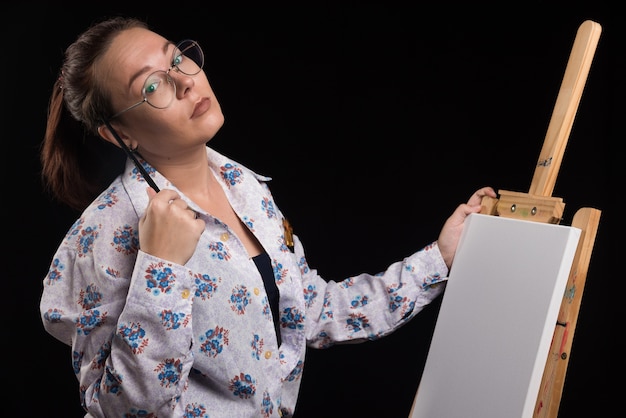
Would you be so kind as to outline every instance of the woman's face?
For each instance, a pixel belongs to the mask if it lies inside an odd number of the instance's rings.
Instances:
[[[161,159],[171,159],[201,147],[204,153],[204,145],[214,136],[224,123],[224,117],[204,71],[192,76],[183,74],[173,69],[168,73],[176,86],[175,97],[169,106],[163,109],[158,109],[146,103],[129,110],[112,119],[111,123],[125,141],[132,147],[138,146],[143,157],[150,161]],[[98,77],[105,81],[104,87],[108,89],[115,112],[119,112],[143,100],[142,90],[148,76],[158,70],[166,71],[171,67],[174,45],[161,36],[149,30],[134,27],[117,35],[97,66]]]

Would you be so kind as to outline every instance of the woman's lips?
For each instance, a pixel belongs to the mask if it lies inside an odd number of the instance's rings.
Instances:
[[[193,112],[190,118],[194,118],[200,116],[206,112],[207,111],[208,111],[211,106],[211,102],[209,98],[203,98],[195,104],[193,111]]]

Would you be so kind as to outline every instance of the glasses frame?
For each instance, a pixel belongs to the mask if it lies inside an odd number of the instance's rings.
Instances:
[[[204,52],[197,41],[189,39],[185,39],[176,44],[173,53],[171,66],[166,70],[158,70],[149,74],[146,80],[150,79],[154,75],[160,73],[165,73],[166,81],[171,84],[174,90],[174,93],[170,102],[165,107],[158,107],[149,102],[145,89],[146,82],[142,88],[142,100],[109,117],[108,120],[111,120],[126,112],[139,106],[144,103],[147,103],[151,106],[158,109],[163,109],[169,107],[176,96],[176,84],[169,74],[173,69],[177,72],[189,76],[193,76],[198,74],[202,71],[204,64]],[[198,65],[197,61],[198,70],[194,73],[188,73],[181,70],[178,64],[174,64],[175,58],[179,55],[176,51],[180,51],[180,55],[184,55],[184,52],[188,50],[191,46],[197,47],[199,52],[201,61]],[[186,43],[191,44],[183,50],[181,46]],[[192,58],[187,58],[192,60],[195,62]]]

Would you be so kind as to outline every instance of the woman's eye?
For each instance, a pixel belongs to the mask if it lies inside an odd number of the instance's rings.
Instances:
[[[145,93],[149,95],[150,94],[154,93],[158,88],[160,84],[160,80],[154,80],[147,83],[144,88]]]
[[[180,65],[180,64],[183,60],[183,55],[181,54],[175,56],[172,62],[172,66],[176,66]]]

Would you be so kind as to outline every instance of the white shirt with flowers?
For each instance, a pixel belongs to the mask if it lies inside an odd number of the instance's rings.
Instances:
[[[208,163],[221,182],[232,207],[269,254],[280,297],[279,306],[282,343],[279,347],[263,279],[241,243],[228,227],[180,194],[207,224],[195,252],[186,265],[178,265],[142,252],[138,238],[138,223],[147,205],[146,183],[129,159],[125,170],[82,214],[68,231],[51,262],[50,269],[43,281],[41,312],[44,327],[51,335],[71,346],[72,362],[79,384],[82,403],[89,416],[98,417],[287,417],[293,415],[301,380],[306,346],[322,349],[341,342],[358,342],[379,338],[402,326],[442,292],[448,271],[435,242],[377,274],[360,274],[338,282],[324,280],[307,264],[303,247],[296,234],[293,251],[286,245],[283,218],[266,184],[271,179],[261,176],[207,147]],[[178,189],[148,164],[143,165],[160,188]]]

